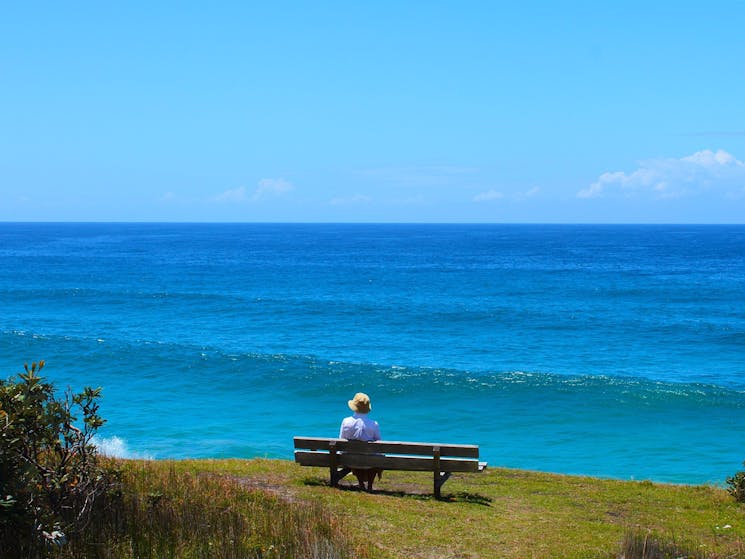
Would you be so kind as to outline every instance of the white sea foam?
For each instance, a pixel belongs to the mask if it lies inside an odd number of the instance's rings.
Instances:
[[[131,459],[145,459],[150,460],[155,457],[147,453],[136,452],[129,449],[125,440],[116,436],[110,437],[95,437],[93,443],[97,448],[100,454],[109,457]]]

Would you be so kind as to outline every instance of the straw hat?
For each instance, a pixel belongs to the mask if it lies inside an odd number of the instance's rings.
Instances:
[[[350,409],[358,413],[369,413],[371,409],[370,399],[368,395],[360,392],[361,393],[356,393],[352,400],[348,401],[348,405]]]

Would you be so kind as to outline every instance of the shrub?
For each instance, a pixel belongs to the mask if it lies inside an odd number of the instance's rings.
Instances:
[[[44,381],[38,374],[44,366],[44,361],[24,366],[25,372],[0,383],[0,548],[19,555],[29,555],[40,548],[65,544],[68,536],[80,533],[88,523],[101,495],[109,489],[109,471],[98,463],[96,448],[91,443],[92,437],[104,421],[98,413],[100,389],[86,388],[76,395],[68,389],[60,400],[55,396],[53,385]]]
[[[745,502],[745,471],[738,471],[732,476],[727,478],[726,481],[728,486],[728,492],[739,502]]]
[[[311,559],[345,559],[370,557],[366,550],[360,550],[345,528],[318,504],[284,501],[261,491],[252,491],[233,478],[176,471],[173,463],[129,462],[99,457],[90,440],[104,421],[98,414],[100,389],[85,388],[79,395],[66,390],[62,399],[55,398],[53,386],[38,376],[44,365],[43,361],[25,368],[25,372],[0,383],[0,558],[40,559],[54,556],[63,559],[202,559],[232,559],[236,558],[277,559],[304,557]]]

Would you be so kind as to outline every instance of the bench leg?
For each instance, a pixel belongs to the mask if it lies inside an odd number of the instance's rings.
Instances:
[[[330,483],[332,487],[336,487],[339,481],[349,473],[351,472],[351,469],[346,467],[339,468],[337,465],[338,461],[338,455],[335,442],[329,443],[330,477]]]
[[[436,499],[441,499],[441,488],[444,483],[448,480],[451,474],[450,472],[439,472],[435,471],[434,474],[434,494]]]
[[[441,487],[450,477],[450,472],[440,472],[440,447],[436,445],[432,448],[433,454],[433,458],[434,490],[435,499],[441,499]]]
[[[341,479],[351,472],[351,469],[346,467],[342,468],[338,468],[334,466],[330,468],[330,483],[332,487],[336,487]]]

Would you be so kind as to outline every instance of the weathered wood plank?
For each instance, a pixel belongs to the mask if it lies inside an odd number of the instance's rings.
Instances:
[[[340,453],[336,457],[335,466],[354,468],[378,468],[390,470],[415,471],[435,471],[435,460],[431,457],[400,456],[396,455]],[[479,462],[475,460],[452,458],[439,458],[439,472],[480,472]],[[298,450],[295,453],[295,461],[304,466],[332,467],[332,458],[329,453]]]
[[[300,450],[325,451],[329,450],[331,444],[335,443],[337,450],[343,452],[368,453],[373,454],[378,453],[411,455],[434,456],[435,448],[439,448],[440,456],[479,459],[479,447],[475,445],[447,444],[391,441],[376,441],[372,442],[356,441],[350,441],[343,439],[308,437],[294,437],[294,448]]]

